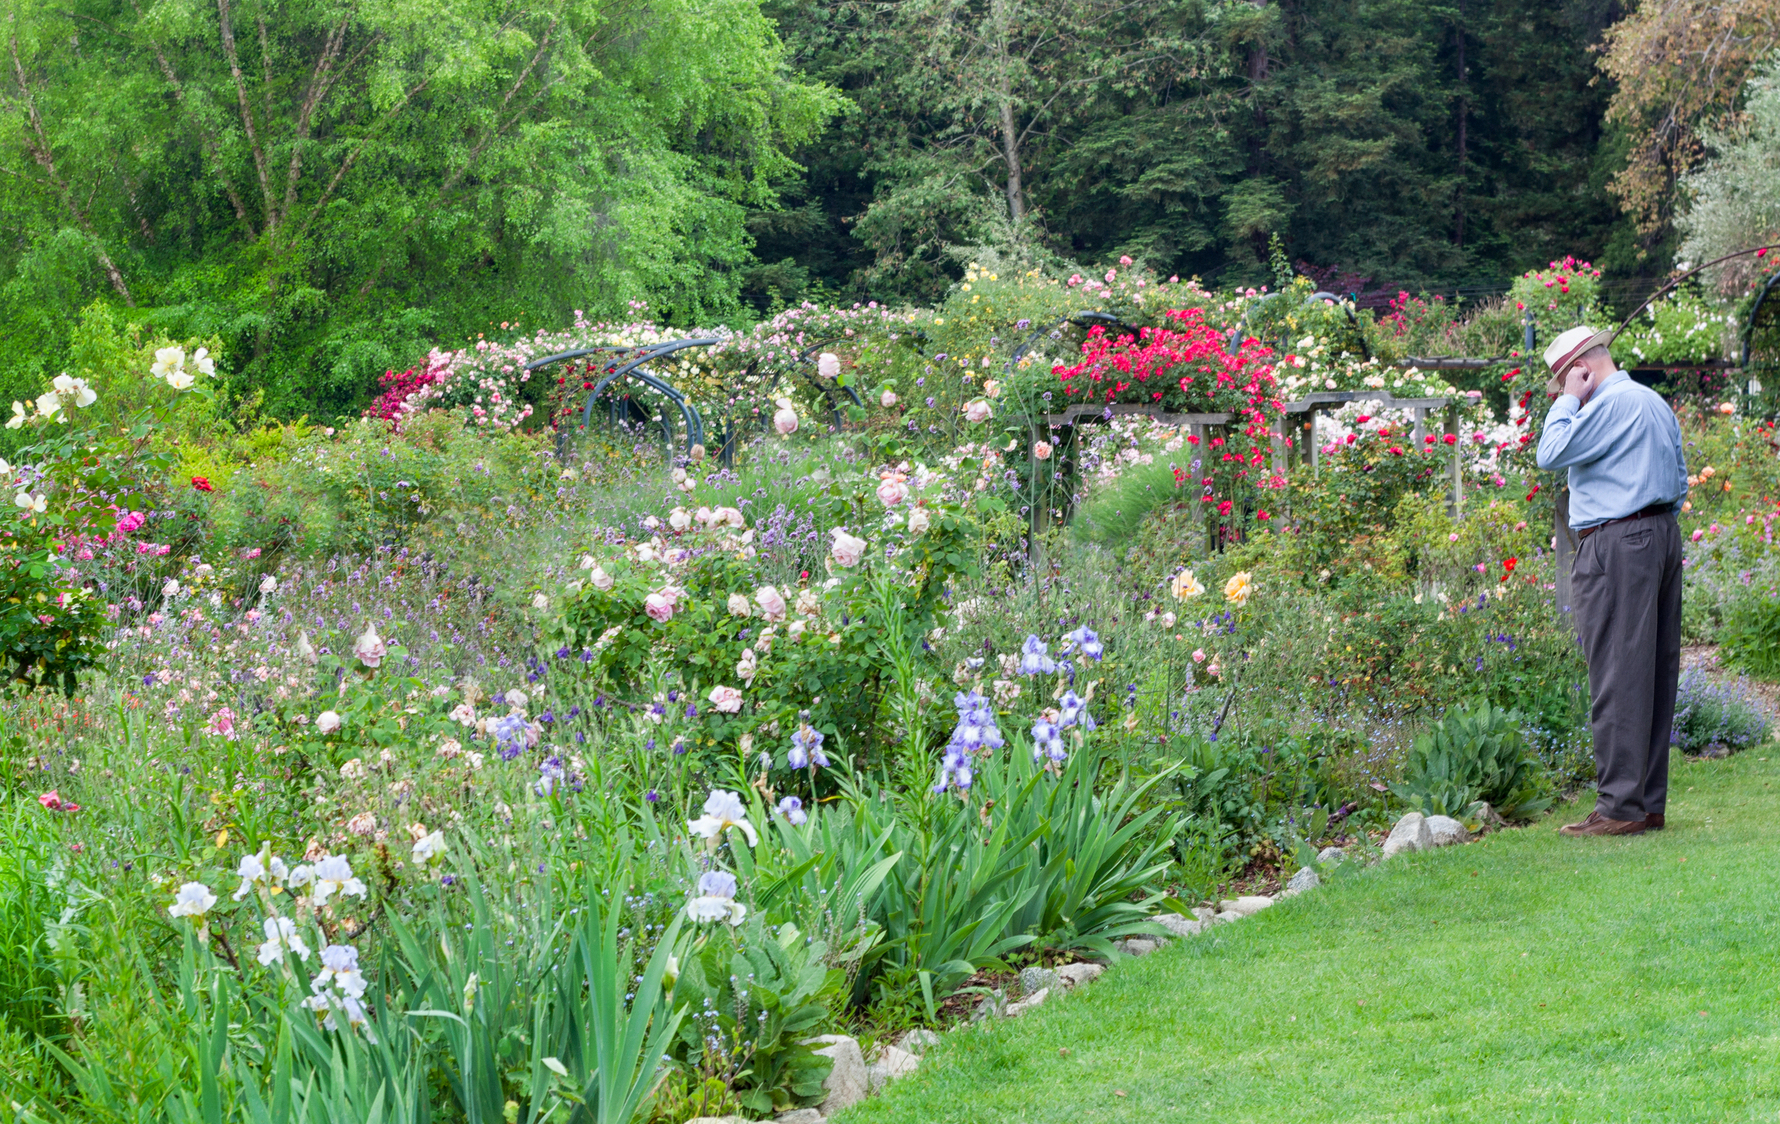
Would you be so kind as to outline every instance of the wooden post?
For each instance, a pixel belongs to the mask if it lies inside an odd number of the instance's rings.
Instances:
[[[1419,452],[1423,445],[1423,439],[1425,435],[1425,429],[1426,407],[1416,406],[1413,410],[1412,443],[1413,450]]]
[[[1580,539],[1571,529],[1568,521],[1570,496],[1567,486],[1560,486],[1555,499],[1554,524],[1554,541],[1556,557],[1556,606],[1574,632],[1575,626],[1572,597],[1572,570]]]
[[[1451,447],[1449,515],[1456,521],[1463,520],[1462,442],[1460,433],[1458,404],[1452,403],[1446,408],[1446,434],[1454,439]]]

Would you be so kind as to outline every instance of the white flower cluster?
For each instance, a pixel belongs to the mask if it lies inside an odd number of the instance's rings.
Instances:
[[[18,429],[28,423],[34,424],[68,420],[64,407],[68,403],[84,409],[97,401],[97,395],[83,379],[70,376],[64,372],[53,379],[51,388],[29,404],[16,399],[12,404],[12,415],[5,428]]]
[[[183,391],[194,385],[197,377],[186,367],[187,355],[181,347],[171,346],[156,350],[151,372],[156,378],[164,380],[173,390]],[[205,348],[200,347],[190,357],[192,369],[206,376],[214,376],[215,370],[214,360]]]
[[[320,908],[337,895],[364,899],[369,891],[366,884],[355,876],[346,856],[326,855],[312,864],[299,864],[293,868],[272,854],[268,846],[241,859],[237,872],[242,881],[233,897],[238,902],[263,885],[268,889],[275,887],[294,894],[300,890],[307,890],[306,903],[315,908]]]
[[[271,912],[262,923],[263,942],[258,945],[255,959],[263,967],[285,964],[288,956],[305,963],[313,952],[303,924],[297,919],[306,912],[311,915],[337,897],[366,898],[369,889],[354,873],[346,856],[326,855],[314,862],[291,866],[271,852],[270,844],[241,858],[236,872],[242,881],[233,897],[237,902],[257,892],[270,911],[276,894],[289,893],[294,915]],[[344,1016],[349,1027],[368,1029],[368,1017],[363,998],[368,984],[359,969],[356,948],[331,942],[321,935],[320,971],[313,979],[303,1005],[318,1014],[325,1029],[339,1030],[338,1016]],[[181,884],[168,911],[172,917],[193,920],[203,934],[218,897],[204,883],[192,881]],[[415,863],[436,862],[446,848],[442,832],[425,833],[418,824],[419,836],[412,851]]]

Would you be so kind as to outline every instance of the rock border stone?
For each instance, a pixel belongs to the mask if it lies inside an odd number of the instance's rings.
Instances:
[[[939,1032],[914,1028],[893,1044],[880,1044],[868,1064],[856,1039],[842,1035],[823,1035],[805,1042],[821,1046],[815,1052],[835,1059],[834,1068],[823,1087],[829,1092],[819,1108],[792,1109],[774,1118],[774,1124],[822,1124],[830,1115],[881,1091],[890,1082],[917,1070],[926,1052],[942,1040]],[[1353,857],[1346,848],[1330,846],[1318,853],[1315,866],[1302,866],[1277,895],[1245,895],[1210,906],[1193,906],[1187,915],[1167,911],[1148,919],[1165,932],[1115,941],[1114,949],[1124,956],[1138,957],[1151,954],[1175,940],[1185,939],[1251,917],[1280,901],[1321,887],[1323,874]],[[1013,991],[1018,998],[1011,1002],[1007,989],[995,988],[979,1002],[969,1022],[980,1027],[997,1018],[1018,1018],[1055,997],[1080,988],[1102,976],[1111,964],[1081,961],[1053,968],[1030,966],[1022,970]],[[1472,842],[1475,836],[1457,819],[1408,811],[1393,825],[1379,861],[1401,854]],[[695,1118],[687,1124],[750,1124],[743,1116]],[[1494,816],[1486,807],[1482,818],[1486,831]]]

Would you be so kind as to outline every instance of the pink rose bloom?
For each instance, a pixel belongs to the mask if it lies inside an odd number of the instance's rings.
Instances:
[[[909,490],[906,484],[893,476],[882,480],[876,490],[877,497],[888,507],[896,506],[908,497]]]
[[[1048,460],[1051,456],[1053,452],[1053,446],[1047,442],[1039,441],[1034,445],[1033,452],[1034,458],[1040,461]]]
[[[786,406],[776,411],[773,417],[774,428],[780,435],[788,436],[796,432],[799,426],[798,416],[793,408]]]
[[[987,420],[993,413],[987,400],[979,399],[968,404],[965,408],[965,416],[968,422],[977,424]]]
[[[898,400],[897,396],[893,390],[885,389],[880,396],[880,404],[885,409],[889,409],[895,406]]]
[[[1200,663],[1204,661],[1205,657],[1204,649],[1196,649],[1192,654],[1192,658],[1195,663]]]
[[[713,688],[708,695],[709,700],[717,711],[723,713],[738,713],[742,704],[742,694],[740,690],[732,687],[719,685]]]
[[[1691,535],[1691,541],[1698,542],[1703,538],[1704,534],[1703,530],[1695,529]]]
[[[655,621],[665,623],[673,618],[678,600],[670,591],[665,589],[650,593],[645,598],[644,605],[646,614]]]
[[[818,359],[818,374],[824,379],[836,379],[840,373],[840,361],[837,355],[830,353],[822,353]]]
[[[387,652],[386,646],[377,633],[373,622],[367,621],[366,630],[356,639],[354,653],[366,667],[376,669]]]
[[[774,586],[766,585],[757,590],[754,600],[761,610],[764,619],[769,622],[783,621],[786,617],[788,610],[787,602]]]
[[[835,564],[844,568],[854,568],[862,561],[867,545],[865,540],[849,534],[842,529],[836,528],[833,532],[834,542],[831,548],[831,557]]]

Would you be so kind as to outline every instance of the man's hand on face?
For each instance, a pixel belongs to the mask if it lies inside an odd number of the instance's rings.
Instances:
[[[1566,374],[1562,384],[1563,393],[1575,396],[1585,404],[1594,385],[1592,373],[1586,365],[1580,362],[1572,365]]]

